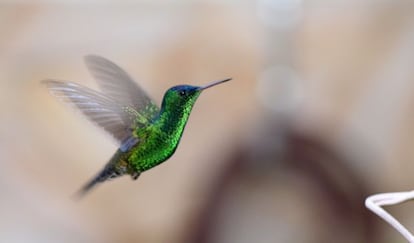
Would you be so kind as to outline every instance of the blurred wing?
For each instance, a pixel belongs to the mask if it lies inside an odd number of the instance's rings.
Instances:
[[[121,68],[112,62],[102,57],[93,55],[89,55],[85,57],[85,62],[90,72],[94,77],[105,95],[123,105],[129,106],[133,108],[148,120],[152,119],[159,111],[159,108],[140,86]]]
[[[129,141],[131,144],[132,130],[137,124],[136,111],[132,108],[125,106],[119,104],[108,97],[88,88],[75,83],[55,80],[44,80],[43,82],[54,96],[66,102],[76,106],[87,118],[108,132],[122,144]]]

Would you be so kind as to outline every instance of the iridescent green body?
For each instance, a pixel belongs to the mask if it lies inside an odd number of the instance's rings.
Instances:
[[[179,143],[193,106],[201,91],[194,91],[194,94],[186,99],[180,98],[178,93],[174,91],[166,91],[160,113],[148,126],[142,129],[136,129],[133,134],[142,140],[129,151],[125,153],[125,159],[130,165],[131,169],[138,173],[150,169],[168,159],[175,151]],[[198,87],[188,86],[195,89]]]
[[[113,136],[119,142],[120,147],[101,171],[88,183],[81,189],[80,195],[84,194],[98,183],[123,175],[128,174],[134,179],[138,178],[141,173],[158,165],[172,156],[178,145],[192,109],[197,99],[203,90],[231,79],[226,79],[203,86],[180,85],[168,89],[164,95],[161,108],[157,107],[144,91],[131,79],[128,74],[115,64],[104,58],[96,56],[87,56],[85,60],[89,69],[104,93],[100,93],[72,82],[53,80],[43,80],[53,95],[75,106],[81,111],[93,122],[101,127]]]

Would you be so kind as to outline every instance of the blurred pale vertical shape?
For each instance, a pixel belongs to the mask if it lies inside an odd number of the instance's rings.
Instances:
[[[270,67],[264,70],[260,75],[258,79],[258,85],[257,90],[258,98],[265,107],[271,112],[275,113],[276,116],[283,116],[288,115],[298,110],[302,103],[304,98],[304,90],[300,79],[295,71],[290,67],[277,65],[279,66]]]
[[[298,107],[303,97],[301,82],[296,70],[295,63],[294,37],[298,27],[302,20],[303,8],[301,0],[261,0],[257,2],[257,14],[259,19],[265,30],[265,37],[262,52],[264,56],[261,72],[258,77],[257,95],[259,99],[265,107],[269,108],[269,112],[274,112],[276,117],[280,117],[281,119],[292,114]]]
[[[264,174],[263,178],[251,178],[229,189],[218,209],[218,217],[213,225],[211,241],[205,240],[207,242],[218,242],[222,243],[239,242],[305,242],[307,222],[303,215],[284,213],[282,208],[287,204],[283,202],[290,201],[289,206],[296,205],[299,212],[306,209],[300,206],[301,203],[296,203],[290,194],[274,184]],[[294,44],[293,40],[302,16],[302,1],[294,0],[258,0],[256,4],[256,13],[264,32],[261,52],[262,56],[260,69],[258,69],[256,91],[257,99],[264,107],[263,111],[269,114],[262,114],[255,119],[260,127],[265,123],[261,120],[271,117],[278,121],[286,121],[297,109],[302,98],[301,81],[297,75],[294,65]],[[251,166],[253,170],[260,170],[265,162],[257,158]],[[248,132],[253,133],[259,132],[256,126]],[[275,136],[271,140],[277,140],[281,137]],[[257,186],[253,187],[247,186],[251,183]],[[262,146],[262,140],[256,146]],[[258,135],[259,140],[264,138]]]
[[[263,24],[270,27],[274,30],[291,30],[301,21],[302,17],[302,0],[257,0],[257,13],[259,18]]]

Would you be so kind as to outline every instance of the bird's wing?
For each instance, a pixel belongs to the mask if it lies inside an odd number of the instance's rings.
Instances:
[[[100,93],[88,88],[75,83],[65,81],[53,80],[44,80],[43,82],[47,87],[51,93],[59,99],[75,106],[91,121],[101,127],[113,136],[122,146],[127,146],[126,149],[132,144],[138,142],[138,140],[131,140],[132,134],[132,130],[138,126],[140,126],[136,111],[131,107],[123,105]]]
[[[102,91],[105,95],[123,105],[131,107],[136,111],[144,118],[148,121],[152,119],[155,115],[159,113],[159,108],[151,98],[147,94],[122,68],[110,61],[102,57],[94,55],[89,55],[85,57],[85,62],[90,72],[94,77],[98,83]]]

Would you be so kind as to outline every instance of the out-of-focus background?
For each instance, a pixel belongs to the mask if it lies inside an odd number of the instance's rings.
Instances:
[[[59,1],[32,3],[0,2],[0,242],[177,242],[307,242],[405,242],[402,238],[387,225],[363,207],[364,198],[372,193],[414,189],[414,5],[404,1],[353,0],[349,1],[258,0],[254,1],[91,1]],[[113,140],[76,112],[51,97],[38,81],[47,78],[75,81],[89,87],[98,88],[83,63],[83,55],[99,54],[120,65],[144,87],[159,104],[165,89],[177,84],[199,85],[231,76],[234,80],[203,93],[195,106],[180,145],[174,156],[165,163],[145,173],[136,181],[124,177],[101,185],[80,201],[73,200],[72,194],[104,165],[117,148]],[[408,203],[389,209],[409,228],[414,229],[413,204]]]

